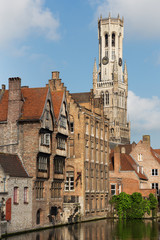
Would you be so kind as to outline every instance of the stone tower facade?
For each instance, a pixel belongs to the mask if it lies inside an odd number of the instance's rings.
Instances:
[[[102,19],[102,16],[98,21],[98,28],[99,50],[99,67],[97,71],[96,59],[94,63],[93,74],[93,89],[95,98],[100,98],[104,106],[104,112],[106,116],[110,119],[110,141],[117,143],[130,143],[130,126],[127,120],[127,108],[128,86],[128,77],[126,61],[123,68],[123,55],[122,57],[123,49],[123,35],[124,27],[123,29],[124,21],[119,16],[119,14],[117,18],[111,18],[109,14],[109,17]]]

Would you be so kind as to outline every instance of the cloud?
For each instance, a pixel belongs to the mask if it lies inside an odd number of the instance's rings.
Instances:
[[[104,0],[97,6],[97,10],[95,15],[95,19],[97,22],[97,18],[102,14],[102,17],[108,17],[109,12],[111,12],[111,16],[116,18],[119,12],[120,16],[124,16],[126,32],[131,36],[134,38],[142,38],[146,37],[149,39],[156,38],[160,38],[160,27],[159,29],[160,16],[159,12],[160,6],[160,1],[158,0],[125,0]]]
[[[42,0],[1,0],[0,3],[0,44],[1,46],[8,43],[12,42],[14,40],[20,40],[32,34],[33,35],[36,33],[45,37],[51,40],[55,40],[59,38],[58,30],[59,26],[59,20],[54,17],[50,10],[43,6],[44,1]]]
[[[142,98],[138,96],[137,96],[131,91],[129,91],[128,100],[128,109],[129,119],[131,122],[131,129],[136,129],[137,131],[154,130],[160,130],[160,100],[158,97],[146,98]]]

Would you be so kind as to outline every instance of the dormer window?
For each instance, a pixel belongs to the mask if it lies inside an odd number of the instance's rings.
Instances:
[[[67,121],[66,117],[61,115],[60,122],[60,127],[64,128],[65,129],[66,129]]]
[[[48,133],[44,133],[46,134],[41,134],[41,145],[44,145],[49,146],[50,144],[50,134]]]

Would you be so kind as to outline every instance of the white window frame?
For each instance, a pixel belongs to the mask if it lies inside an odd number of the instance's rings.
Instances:
[[[111,191],[111,196],[117,195],[116,194],[116,188],[116,184],[111,184],[110,187]],[[115,188],[113,189],[112,186],[114,186]],[[115,192],[113,194],[112,191],[113,191]]]
[[[151,175],[154,176],[158,176],[158,169],[152,169],[151,171]]]
[[[143,156],[140,152],[138,155],[138,161],[143,161]]]
[[[44,145],[49,146],[50,144],[50,134],[48,133],[42,133],[41,136],[41,145]]]
[[[66,191],[74,191],[74,171],[67,171],[66,174],[65,190]]]

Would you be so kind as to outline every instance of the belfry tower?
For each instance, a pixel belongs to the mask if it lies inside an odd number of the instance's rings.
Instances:
[[[98,28],[99,50],[99,67],[97,71],[96,59],[94,63],[93,76],[93,89],[95,98],[102,98],[103,103],[104,107],[104,112],[110,120],[110,141],[117,143],[130,143],[130,126],[128,121],[127,123],[127,108],[128,86],[128,77],[126,61],[123,68],[123,33],[124,29],[123,28],[124,20],[119,17],[115,18],[111,18],[109,14],[109,17],[102,19],[102,16],[98,21]]]

